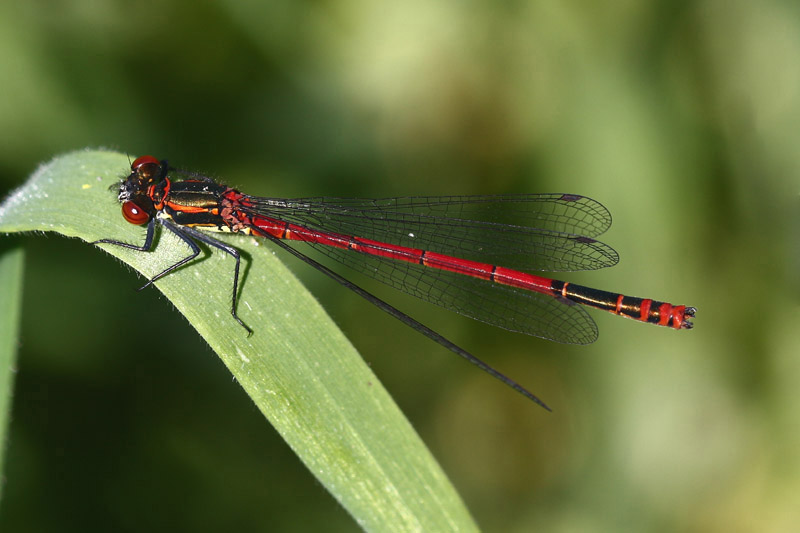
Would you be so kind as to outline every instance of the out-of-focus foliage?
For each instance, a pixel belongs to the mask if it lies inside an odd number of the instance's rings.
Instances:
[[[667,331],[595,313],[602,335],[591,347],[565,346],[498,331],[364,284],[518,379],[556,409],[548,415],[450,354],[289,260],[353,341],[421,433],[483,528],[494,531],[785,531],[800,522],[800,407],[794,393],[800,377],[799,307],[800,270],[800,9],[792,2],[422,2],[255,2],[232,0],[217,2],[0,2],[0,192],[8,191],[53,154],[87,146],[107,146],[139,155],[147,153],[217,176],[254,194],[282,196],[573,192],[592,196],[610,207],[616,223],[605,238],[623,257],[613,270],[561,276],[593,286],[698,306],[695,331]],[[140,281],[100,252],[76,241],[31,236],[27,241],[25,303],[0,520],[1,530],[143,529],[166,524],[176,531],[232,527],[276,531],[351,530],[356,526],[298,462],[188,325],[154,291],[132,292]]]

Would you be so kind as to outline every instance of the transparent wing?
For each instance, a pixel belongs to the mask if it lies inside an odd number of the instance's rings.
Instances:
[[[520,270],[553,271],[591,270],[612,266],[618,262],[618,255],[612,248],[594,238],[607,230],[611,223],[610,212],[599,203],[587,197],[565,194],[420,197],[373,199],[310,198],[286,200],[244,196],[254,207],[249,211],[315,229],[405,246],[503,266]]]

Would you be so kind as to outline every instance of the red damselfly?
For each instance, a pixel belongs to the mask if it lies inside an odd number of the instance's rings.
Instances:
[[[695,308],[599,290],[530,274],[524,271],[568,271],[597,269],[617,264],[619,255],[610,247],[594,238],[608,230],[612,219],[606,207],[587,197],[571,194],[420,197],[372,199],[314,198],[286,199],[248,196],[204,176],[176,169],[151,156],[138,157],[131,165],[131,172],[118,186],[118,196],[126,221],[148,227],[142,246],[109,239],[95,241],[142,251],[152,250],[156,224],[177,236],[191,248],[191,254],[152,277],[142,289],[196,258],[200,254],[199,242],[227,253],[235,259],[231,315],[251,335],[252,331],[237,314],[240,251],[210,236],[207,231],[235,232],[265,237],[393,316],[457,354],[548,410],[547,406],[524,387],[424,325],[283,241],[301,241],[332,259],[402,291],[467,316],[498,327],[564,343],[585,344],[593,342],[598,334],[596,325],[582,306],[594,307],[636,320],[678,329],[691,329]]]

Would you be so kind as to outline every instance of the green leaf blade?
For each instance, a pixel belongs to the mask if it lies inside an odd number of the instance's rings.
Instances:
[[[228,254],[204,251],[199,259],[158,281],[156,285],[209,343],[251,398],[304,463],[367,531],[471,531],[477,529],[461,500],[432,456],[369,368],[315,300],[262,241],[244,236],[217,234],[219,238],[243,251],[243,273],[238,313],[255,332],[250,338],[230,314],[233,261]],[[120,180],[130,162],[126,155],[102,151],[83,151],[64,155],[41,167],[24,186],[13,193],[0,207],[0,232],[51,231],[90,242],[107,237],[141,245],[145,231],[123,221],[112,185]],[[162,232],[153,251],[145,253],[105,244],[100,247],[149,278],[189,254],[186,245],[168,232]]]
[[[22,248],[16,247],[8,250],[0,244],[0,303],[0,477],[4,471],[5,446],[7,442],[7,435],[13,387],[13,377],[16,366],[16,351],[19,340],[19,329],[21,310],[23,270],[24,255]],[[5,483],[0,478],[0,498]]]

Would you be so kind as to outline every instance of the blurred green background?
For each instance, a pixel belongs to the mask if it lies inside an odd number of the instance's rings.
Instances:
[[[42,160],[81,147],[105,147],[169,159],[176,165],[211,174],[253,194],[277,196],[371,196],[545,192],[580,193],[604,202],[616,224],[604,238],[623,258],[613,270],[561,276],[587,285],[699,307],[695,331],[674,332],[594,312],[601,339],[589,347],[567,346],[492,329],[354,278],[531,388],[556,410],[551,415],[306,267],[287,259],[372,366],[448,473],[480,525],[487,531],[793,531],[800,522],[800,334],[800,246],[800,6],[795,2],[519,2],[219,1],[0,2],[0,195],[21,184]],[[27,251],[23,323],[0,522],[1,531],[173,530],[352,531],[358,527],[295,458],[204,343],[156,291],[133,292],[142,282],[102,252],[76,240],[34,235],[1,239],[0,247],[23,243]]]

